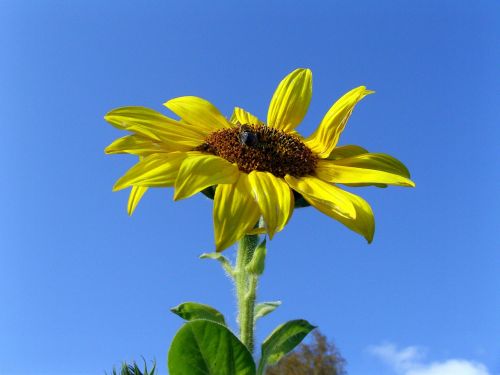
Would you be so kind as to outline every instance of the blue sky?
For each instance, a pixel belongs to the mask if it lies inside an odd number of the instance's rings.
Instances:
[[[211,201],[201,196],[174,203],[171,189],[148,192],[132,218],[126,215],[127,192],[111,193],[112,183],[136,161],[133,157],[104,155],[103,148],[122,134],[104,122],[103,115],[114,107],[141,104],[168,113],[161,104],[171,97],[194,94],[210,100],[227,115],[238,105],[264,118],[269,100],[280,79],[299,66],[313,70],[314,90],[310,110],[299,130],[308,136],[336,98],[361,83],[378,92],[359,103],[339,143],[358,144],[374,152],[386,152],[401,159],[410,169],[417,188],[362,189],[356,191],[373,205],[377,226],[373,245],[313,209],[297,210],[287,228],[268,243],[268,265],[259,290],[260,300],[283,300],[283,306],[259,323],[257,335],[260,341],[277,325],[292,318],[307,318],[338,345],[352,375],[458,374],[455,363],[468,375],[500,374],[499,219],[498,132],[500,4],[495,1],[360,1],[241,1],[128,2],[118,1],[0,1],[0,107],[2,182],[0,189],[0,375],[36,375],[100,374],[124,360],[157,358],[161,373],[166,373],[165,357],[171,339],[182,323],[168,308],[187,300],[209,303],[234,319],[233,289],[217,265],[197,256],[212,249]]]

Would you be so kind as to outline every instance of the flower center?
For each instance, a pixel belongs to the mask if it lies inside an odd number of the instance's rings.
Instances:
[[[264,125],[249,125],[245,124],[229,129],[219,130],[210,134],[201,145],[194,149],[221,157],[232,163],[236,163],[240,170],[247,173],[255,170],[269,172],[278,177],[284,177],[287,173],[298,178],[313,173],[318,159],[309,148],[303,143],[299,137]]]

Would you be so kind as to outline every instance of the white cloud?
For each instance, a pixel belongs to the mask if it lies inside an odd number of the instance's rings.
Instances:
[[[394,369],[395,373],[402,375],[491,375],[487,368],[482,364],[477,362],[460,359],[450,359],[440,362],[425,363],[425,349],[414,346],[399,349],[394,344],[388,343],[383,344],[369,347],[368,350],[371,354],[377,357]]]
[[[424,349],[414,346],[412,346],[398,350],[395,345],[388,343],[377,346],[372,346],[368,348],[369,352],[379,358],[387,364],[394,368],[398,373],[404,373],[415,366],[416,363],[425,357]]]

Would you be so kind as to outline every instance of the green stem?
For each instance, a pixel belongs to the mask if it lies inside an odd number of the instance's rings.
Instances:
[[[238,320],[240,331],[240,339],[247,347],[252,354],[254,347],[254,310],[256,297],[257,281],[257,277],[246,270],[246,266],[251,260],[259,238],[257,235],[246,235],[240,240],[237,253],[236,266],[234,270],[234,276],[238,305]]]

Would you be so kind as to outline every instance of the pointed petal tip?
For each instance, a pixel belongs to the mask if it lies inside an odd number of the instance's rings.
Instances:
[[[115,108],[106,113],[103,117],[105,121],[113,125],[115,125],[114,124],[116,120],[116,111],[120,109],[121,108]]]
[[[238,241],[225,238],[220,238],[219,240],[215,239],[215,251],[216,253],[220,253],[226,250],[232,246]]]
[[[228,247],[228,246],[224,241],[223,239],[215,237],[214,240],[215,248],[215,252],[218,253],[222,252],[222,251]]]
[[[174,104],[178,101],[181,100],[187,96],[180,96],[182,97],[178,97],[172,98],[164,102],[163,105],[164,106],[169,109],[173,111],[172,104]]]
[[[119,180],[113,185],[112,192],[116,192],[122,190],[128,186],[124,184]]]
[[[228,246],[225,244],[219,243],[218,245],[216,242],[215,251],[218,253],[220,253],[225,250]]]
[[[375,232],[375,228],[374,226],[369,229],[369,232],[365,232],[363,235],[363,236],[366,240],[369,245],[372,244],[374,237]]]
[[[296,69],[293,71],[302,72],[308,74],[312,74],[312,72],[310,68],[301,67]]]
[[[178,193],[177,189],[175,192],[174,190],[173,201],[176,202],[185,198],[185,196],[181,195],[179,191]]]
[[[112,146],[111,144],[110,146],[108,146],[104,149],[104,153],[107,154],[113,154],[114,152],[115,151],[116,151]]]
[[[310,81],[312,80],[312,70],[308,68],[298,68],[294,70],[288,75],[292,75],[293,73],[297,73],[303,77],[305,76],[306,77],[302,79],[306,79]]]
[[[409,179],[405,178],[399,185],[399,186],[415,188],[416,186],[415,182]]]

